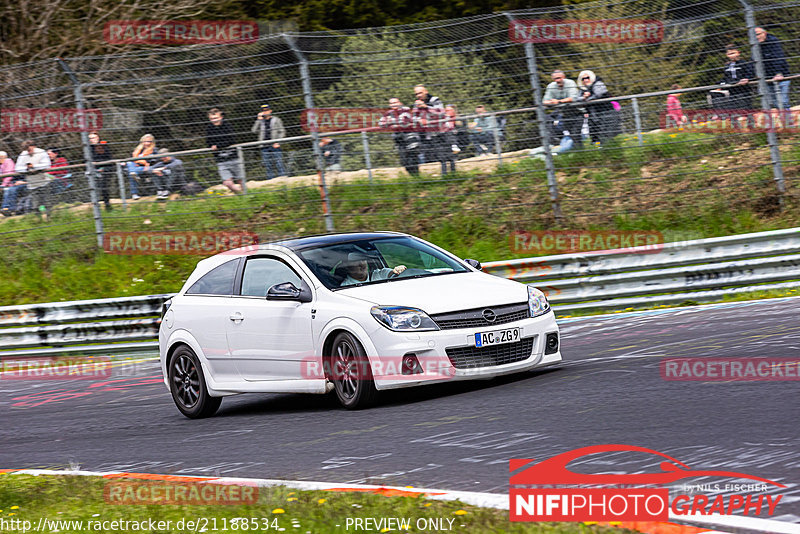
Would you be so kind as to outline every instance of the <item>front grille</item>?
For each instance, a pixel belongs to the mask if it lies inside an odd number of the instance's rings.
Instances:
[[[496,325],[504,324],[524,319],[529,317],[529,313],[528,302],[524,303],[496,306],[489,306],[456,312],[443,313],[431,315],[431,317],[442,330],[451,329],[483,327],[490,327]],[[495,315],[496,319],[493,321],[487,321],[483,315],[486,310],[491,310]]]
[[[495,366],[523,361],[531,356],[535,336],[521,339],[517,342],[479,348],[470,346],[464,347],[447,348],[446,353],[453,366],[458,369],[469,369]]]

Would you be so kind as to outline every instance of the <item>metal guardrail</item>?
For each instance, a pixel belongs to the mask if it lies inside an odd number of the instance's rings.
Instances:
[[[722,295],[761,290],[800,287],[800,228],[663,244],[660,249],[654,250],[652,246],[578,254],[557,255],[487,263],[482,266],[485,272],[535,285],[545,291],[555,310],[565,312],[586,309],[610,310],[645,305],[670,304],[686,301],[717,301]]]
[[[561,313],[585,309],[610,310],[632,307],[718,300],[726,295],[759,290],[780,290],[800,286],[800,228],[664,244],[662,248],[654,251],[652,246],[578,254],[558,255],[485,263],[482,270],[491,274],[533,284],[545,291],[555,310]],[[0,357],[75,353],[84,354],[155,351],[160,307],[169,294],[155,295],[0,307]]]

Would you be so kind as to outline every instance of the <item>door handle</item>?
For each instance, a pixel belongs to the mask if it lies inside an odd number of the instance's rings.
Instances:
[[[235,321],[233,322],[241,321],[245,318],[241,312],[234,312],[229,316],[230,320]]]

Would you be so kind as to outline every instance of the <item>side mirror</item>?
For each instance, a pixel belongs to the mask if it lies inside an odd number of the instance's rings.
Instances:
[[[301,287],[299,288],[295,286],[292,282],[286,282],[273,285],[267,290],[266,300],[290,301],[311,302],[312,298],[312,294],[310,289],[304,281],[301,281]]]
[[[478,270],[482,270],[482,268],[481,264],[478,260],[472,259],[466,259],[463,261],[472,267]]]

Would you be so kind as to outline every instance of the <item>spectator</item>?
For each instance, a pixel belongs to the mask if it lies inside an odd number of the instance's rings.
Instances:
[[[555,106],[561,104],[576,102],[580,96],[577,84],[573,80],[567,79],[564,72],[560,70],[555,70],[552,74],[552,81],[547,87],[542,102],[545,106]],[[574,106],[567,106],[555,114],[554,119],[560,121],[560,131],[567,131],[571,137],[576,148],[580,148],[582,144],[581,130],[585,111],[581,108]],[[560,139],[554,139],[555,142]]]
[[[142,174],[150,169],[150,165],[148,159],[140,159],[125,163],[129,174],[129,180],[131,191],[131,200],[137,200],[140,198],[139,193],[139,185],[143,183],[143,179]],[[140,139],[139,143],[132,153],[132,157],[150,156],[156,153],[156,144],[154,136],[150,134],[145,134]]]
[[[620,134],[621,128],[619,114],[610,101],[606,102],[592,103],[586,106],[589,115],[588,119],[590,136],[594,143],[604,143]],[[583,92],[576,100],[590,102],[594,100],[611,98],[610,94],[605,83],[590,70],[584,70],[579,75],[579,79]],[[572,135],[574,143],[576,137]]]
[[[274,140],[284,138],[286,134],[282,119],[274,115],[273,117],[271,107],[267,104],[263,104],[251,131],[257,133],[259,141]],[[273,164],[278,177],[282,177],[287,175],[283,162],[281,146],[277,141],[271,144],[263,145],[261,149],[262,161],[267,173],[267,180],[271,180],[276,176],[273,173]]]
[[[50,184],[51,189],[54,194],[59,194],[72,186],[68,179],[73,175],[67,170],[52,170],[47,173],[57,179]],[[51,161],[51,169],[68,166],[68,160],[62,155],[61,150],[57,148],[49,148],[47,153]]]
[[[210,123],[207,125],[206,134],[207,145],[214,153],[222,183],[231,191],[238,195],[243,189],[234,181],[242,182],[243,178],[240,171],[238,157],[236,151],[232,146],[235,142],[233,127],[225,120],[222,111],[217,108],[211,108],[208,113]]]
[[[666,103],[667,115],[667,120],[666,124],[668,128],[673,126],[677,127],[680,126],[689,120],[683,115],[682,108],[680,101],[680,93],[675,93],[668,95]],[[669,88],[672,90],[680,90],[681,86],[678,84],[674,84]]]
[[[169,156],[162,156],[159,161],[152,166],[151,171],[153,175],[153,180],[157,190],[157,199],[167,199],[171,192],[181,191],[186,184],[186,179],[185,172],[182,161],[177,158]],[[160,148],[158,154],[165,154],[169,153],[168,148]]]
[[[495,134],[498,128],[495,116],[486,113],[486,109],[484,105],[480,105],[475,108],[475,112],[478,116],[474,121],[469,124],[471,142],[475,148],[477,156],[487,155],[492,151],[487,147],[495,145]]]
[[[379,125],[383,128],[388,128],[392,133],[393,140],[398,151],[401,164],[410,175],[415,176],[419,174],[420,139],[420,135],[415,129],[413,122],[412,110],[406,106],[397,98],[389,98],[390,109],[379,119]]]
[[[95,165],[97,180],[96,186],[100,194],[100,198],[103,202],[106,210],[110,212],[111,208],[109,190],[109,183],[113,176],[113,165],[102,165],[102,163],[113,159],[115,159],[106,141],[101,141],[99,132],[93,131],[88,134],[91,150],[92,160]]]
[[[0,151],[0,175],[5,174],[9,174],[14,172],[15,166],[13,159],[9,158],[7,153],[4,151]],[[5,176],[2,181],[2,187],[8,186],[14,178],[14,176]]]
[[[722,109],[732,109],[747,110],[752,109],[753,104],[752,101],[753,94],[748,82],[755,77],[754,68],[751,62],[742,60],[738,46],[730,44],[726,46],[726,56],[729,61],[725,64],[723,77],[720,83],[733,86],[727,89],[729,96],[721,101]]]
[[[757,27],[755,31],[757,39],[760,44],[761,53],[764,64],[765,76],[769,86],[768,96],[772,108],[790,109],[789,95],[790,87],[790,81],[783,78],[789,75],[789,67],[780,40],[775,36],[766,32],[765,28]]]
[[[319,144],[325,164],[325,171],[330,172],[341,172],[342,168],[340,162],[343,150],[342,146],[339,141],[328,137],[324,137],[320,139]]]
[[[457,154],[470,145],[469,131],[466,121],[457,117],[457,109],[455,105],[448,105],[445,109],[446,116],[452,117],[452,121],[454,128],[451,132],[452,133],[451,142],[454,146],[450,145],[456,155]]]
[[[457,144],[457,122],[464,122],[456,120],[457,114],[456,108],[451,105],[445,106],[445,117],[449,119],[445,121],[441,124],[441,133],[443,149],[442,154],[444,157],[442,172],[443,177],[447,172],[447,167],[449,162],[451,168],[450,172],[455,172],[456,168],[456,155],[462,151]],[[446,149],[450,146],[450,150]]]
[[[414,121],[420,127],[422,134],[425,162],[440,161],[443,177],[446,173],[446,162],[451,156],[451,147],[446,144],[446,138],[442,135],[444,124],[445,109],[440,97],[430,95],[424,85],[416,85],[414,89],[416,99],[413,114]]]
[[[50,179],[43,173],[34,172],[50,168],[51,164],[49,156],[43,149],[36,147],[32,140],[26,140],[23,144],[23,150],[16,161],[15,172],[25,173],[25,177],[20,177],[5,193],[2,208],[3,214],[10,214],[14,211],[23,211],[17,204],[17,198],[21,193],[30,192],[32,196],[31,200],[34,207],[38,207],[42,211],[46,211],[46,189]]]
[[[14,207],[7,207],[6,204],[9,189],[17,184],[18,180],[16,176],[11,175],[3,177],[2,186],[4,193],[2,205],[2,211],[3,215],[10,215],[14,209]],[[5,151],[0,151],[0,174],[7,174],[15,172],[15,165],[13,159],[9,157]]]

